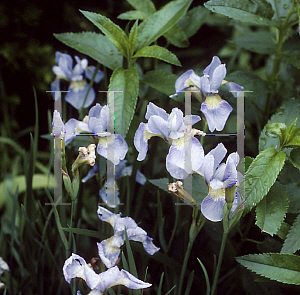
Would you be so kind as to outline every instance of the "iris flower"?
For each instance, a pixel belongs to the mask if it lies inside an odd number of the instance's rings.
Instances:
[[[226,155],[227,151],[223,144],[221,143],[206,155],[200,168],[197,172],[204,177],[209,189],[209,193],[204,199],[201,204],[201,211],[206,218],[212,221],[221,221],[223,217],[223,208],[226,202],[225,195],[225,190],[234,186],[238,186],[242,176],[241,174],[237,172],[236,167],[239,161],[239,156],[236,152],[229,155],[227,159],[226,164],[221,162]],[[231,210],[231,214],[239,203],[241,202],[241,198],[237,190],[235,196]]]
[[[52,70],[56,75],[56,79],[52,82],[51,87],[52,91],[60,91],[60,79],[65,80],[70,82],[68,92],[65,97],[66,101],[71,104],[74,108],[79,109],[82,107],[87,108],[94,102],[95,96],[95,92],[93,88],[90,89],[88,96],[83,107],[83,105],[89,86],[85,78],[92,79],[95,70],[95,66],[88,66],[88,62],[86,58],[81,60],[78,56],[75,56],[76,64],[73,69],[73,60],[71,56],[57,51],[55,60],[58,65],[53,67]],[[95,77],[94,82],[98,83],[103,79],[104,75],[102,71],[99,69]]]
[[[85,117],[83,121],[79,121],[73,118],[66,122],[65,126],[65,130],[67,135],[65,144],[66,145],[72,140],[80,133],[85,132],[92,134],[98,137],[97,153],[109,160],[116,165],[119,164],[120,160],[124,159],[128,150],[128,147],[126,142],[122,136],[118,134],[112,134],[107,131],[109,124],[111,124],[109,116],[109,110],[108,106],[102,106],[98,103],[89,110],[89,115]],[[107,153],[107,149],[112,149],[113,147],[114,153]]]
[[[99,274],[96,273],[91,267],[82,257],[78,255],[73,253],[65,262],[63,268],[63,273],[66,280],[69,284],[74,277],[81,278],[86,281],[87,286],[92,289],[89,295],[102,295],[110,288],[117,285],[123,285],[131,289],[142,289],[150,287],[152,284],[147,283],[140,280],[125,270],[121,270],[116,266],[109,269]]]
[[[0,258],[0,276],[1,276],[4,270],[8,271],[10,270],[8,265],[7,264],[2,258],[1,256]],[[0,280],[0,289],[4,287],[4,282],[3,284]]]
[[[147,232],[140,228],[132,218],[128,217],[121,218],[121,213],[115,214],[104,208],[99,205],[97,213],[101,221],[108,222],[114,229],[114,234],[112,237],[102,241],[101,243],[97,243],[99,255],[103,263],[109,268],[113,267],[116,263],[119,257],[120,251],[120,247],[124,244],[125,240],[125,227],[127,234],[129,240],[137,241],[142,243],[145,249],[148,254],[152,255],[160,249],[154,245],[151,238],[147,236]]]
[[[217,94],[220,86],[226,84],[229,88],[230,91],[241,91],[243,87],[235,83],[224,80],[226,75],[226,65],[221,63],[220,59],[216,56],[214,56],[210,64],[204,69],[203,73],[204,75],[200,77],[195,74],[193,70],[189,70],[180,76],[175,83],[176,94],[169,96],[174,97],[187,88],[191,86],[196,88],[201,91],[201,93],[205,100],[201,105],[201,110],[205,116],[208,124],[209,129],[212,133],[215,129],[219,131],[223,130],[226,122],[232,110],[231,106]],[[232,92],[235,97],[237,96],[237,92]]]
[[[140,123],[140,124],[135,134],[134,140],[134,144],[139,154],[137,160],[142,161],[146,156],[148,149],[148,140],[153,136],[158,136],[171,144],[166,160],[166,168],[171,175],[176,178],[184,178],[193,171],[186,171],[185,166],[185,154],[187,148],[191,149],[191,153],[193,154],[193,160],[191,164],[191,169],[194,171],[198,169],[202,162],[204,155],[203,149],[199,141],[193,137],[195,134],[201,135],[205,133],[190,127],[202,119],[199,116],[191,115],[184,117],[182,111],[177,108],[173,108],[170,115],[163,109],[150,102],[147,107],[147,111],[145,117],[148,121],[148,123]]]

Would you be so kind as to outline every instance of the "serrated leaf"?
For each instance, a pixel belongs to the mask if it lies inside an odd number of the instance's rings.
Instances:
[[[274,11],[274,14],[273,18],[276,19],[285,18],[287,15],[293,3],[293,0],[266,0],[271,4]]]
[[[124,31],[117,25],[114,23],[108,18],[100,14],[95,13],[91,12],[85,11],[80,10],[80,12],[104,33],[111,42],[123,55],[123,56],[128,57],[129,49],[129,45],[128,38]]]
[[[144,12],[135,10],[131,11],[128,11],[123,13],[119,15],[118,16],[117,18],[124,20],[143,20],[147,18],[147,16]]]
[[[127,0],[128,3],[137,10],[144,12],[146,15],[150,15],[156,12],[156,9],[152,1],[150,0]]]
[[[287,53],[282,53],[281,55],[283,60],[288,63],[297,68],[298,69],[300,69],[300,50],[295,50],[295,51]]]
[[[167,192],[169,192],[168,188],[168,184],[170,183],[168,178],[162,178],[158,179],[149,179],[149,182],[161,189]]]
[[[295,255],[288,254],[270,253],[266,253],[262,254],[254,254],[235,258],[239,263],[248,269],[262,276],[269,278],[269,279],[278,281],[283,283],[290,284],[300,285],[300,257]]]
[[[288,207],[288,202],[287,193],[284,185],[280,184],[279,182],[275,182],[271,188],[266,196],[257,204],[256,209],[256,224],[262,231],[267,233],[273,236],[278,230],[286,215]]]
[[[89,56],[101,64],[113,70],[118,67],[122,65],[122,56],[115,46],[110,42],[106,36],[92,32],[83,32],[81,33],[70,33],[54,34],[55,37],[63,43],[79,51],[80,52]]]
[[[219,13],[239,21],[253,23],[259,25],[272,25],[271,19],[274,13],[271,4],[264,0],[210,0],[203,5],[212,12]]]
[[[253,160],[253,158],[249,156],[246,156],[244,160],[245,170],[246,171],[247,171],[249,167]]]
[[[149,71],[144,75],[142,80],[141,82],[152,87],[153,88],[169,96],[170,95],[175,93],[175,83],[178,77],[177,75],[165,71],[159,70],[152,70],[154,71]]]
[[[137,42],[136,45],[136,51],[144,47],[149,45],[156,40],[166,32],[184,15],[192,1],[192,0],[179,0],[175,1],[172,1],[167,4],[161,9],[148,17],[139,25]]]
[[[289,202],[290,204],[288,212],[290,213],[294,213],[299,214],[300,212],[300,188],[299,183],[296,183],[292,182],[294,183],[289,183],[285,185],[288,193]]]
[[[285,100],[281,106],[268,122],[268,124],[275,122],[280,122],[286,124],[286,126],[290,126],[297,117],[299,117],[300,111],[300,101],[293,98],[287,100],[286,100]],[[261,151],[271,147],[274,147],[279,146],[279,139],[277,138],[271,138],[266,135],[266,126],[265,126],[260,135],[259,140],[259,151]],[[296,124],[296,126],[300,126],[300,120],[298,120]]]
[[[130,50],[132,56],[134,52],[134,50],[135,44],[137,36],[138,21],[136,21],[132,27],[129,34],[129,38]]]
[[[201,5],[193,8],[188,11],[177,23],[178,27],[179,25],[185,33],[187,37],[188,38],[192,37],[200,28],[204,23],[209,15],[210,13],[206,8]]]
[[[296,251],[300,249],[300,213],[296,218],[286,238],[282,248],[281,251],[281,253],[287,253],[292,254],[296,252]]]
[[[275,53],[276,49],[276,46],[274,42],[275,37],[271,32],[265,31],[260,31],[256,32],[248,33],[246,35],[237,37],[232,41],[235,45],[255,53],[264,54],[270,54]]]
[[[285,162],[286,155],[283,151],[278,152],[273,148],[268,148],[260,153],[253,161],[249,167],[245,175],[245,199],[248,206],[252,207],[261,201],[268,192],[272,185],[274,184],[279,173],[283,167]]]
[[[290,147],[295,148],[300,147],[300,127],[295,127],[293,131],[291,131],[290,135],[289,133],[289,138],[287,142],[286,142],[284,146],[286,147]]]
[[[108,103],[112,118],[116,117],[115,118],[115,133],[119,134],[125,138],[131,123],[132,119],[134,115],[137,101],[138,97],[139,79],[138,73],[136,67],[132,66],[128,69],[124,69],[120,67],[115,70],[110,78],[109,91],[124,91],[120,92],[109,93]],[[114,101],[113,98],[111,95],[115,95],[114,96]]]
[[[300,148],[297,148],[293,149],[290,153],[289,161],[293,164],[294,167],[300,170]]]
[[[166,32],[164,33],[164,37],[172,44],[178,47],[183,48],[187,47],[189,46],[189,42],[187,37],[185,33],[181,28],[181,27],[176,24],[175,24]]]
[[[144,57],[149,57],[156,58],[175,65],[180,66],[181,66],[180,62],[176,56],[177,55],[175,55],[167,49],[163,47],[161,47],[157,45],[153,45],[151,46],[147,46],[139,50],[133,57],[133,58]]]
[[[285,240],[286,237],[289,231],[291,226],[287,223],[286,222],[282,222],[282,223],[276,234],[279,237],[283,240]]]

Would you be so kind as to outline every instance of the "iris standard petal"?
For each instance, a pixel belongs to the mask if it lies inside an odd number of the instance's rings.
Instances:
[[[214,159],[213,164],[213,170],[215,171],[220,164],[221,162],[224,158],[227,152],[227,150],[223,144],[224,143],[219,143],[216,147],[209,152],[208,155],[213,155]]]
[[[220,86],[221,86],[222,82],[226,75],[226,68],[225,64],[221,64],[215,69],[212,75],[209,80],[210,80],[210,87],[213,93],[216,93]]]
[[[177,139],[183,136],[184,136],[185,127],[183,117],[183,112],[177,108],[173,108],[171,114],[170,114],[168,119],[169,129],[169,133],[168,137],[173,139]]]
[[[237,172],[235,163],[233,159],[231,158],[229,158],[226,163],[226,167],[225,170],[223,180],[225,183],[225,187],[227,188],[231,187],[235,185],[237,185]]]
[[[201,204],[201,211],[204,216],[209,220],[214,221],[214,222],[221,221],[223,217],[223,208],[225,204],[225,198],[223,199],[218,199],[216,200],[209,195],[207,195],[204,199]]]
[[[202,163],[198,170],[197,171],[200,175],[204,176],[205,179],[208,184],[211,180],[214,173],[214,156],[210,154],[207,154],[204,158]]]
[[[221,61],[220,60],[217,56],[213,56],[211,63],[204,69],[203,74],[210,77],[214,74],[213,73],[218,66],[221,65]]]
[[[201,110],[204,114],[207,120],[208,126],[210,131],[212,132],[216,129],[217,131],[221,131],[224,127],[227,120],[232,110],[232,108],[229,104],[229,103],[224,100],[221,99],[219,95],[213,95],[211,96],[207,96],[205,101],[203,102],[201,106]]]
[[[161,117],[157,115],[152,115],[149,119],[148,123],[146,126],[146,130],[154,134],[161,135],[167,140],[168,140],[169,136],[169,123]]]
[[[166,121],[168,120],[168,116],[167,112],[163,109],[157,106],[151,102],[149,102],[149,104],[147,106],[147,111],[145,117],[148,121],[151,116],[156,115],[160,117]]]
[[[80,122],[75,119],[72,118],[68,120],[65,125],[65,145],[67,145],[78,135],[76,131],[76,127],[78,122]]]

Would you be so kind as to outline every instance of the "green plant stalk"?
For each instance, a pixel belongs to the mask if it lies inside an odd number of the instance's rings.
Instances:
[[[228,232],[226,231],[224,231],[223,234],[220,251],[219,254],[218,262],[214,278],[213,283],[211,290],[211,295],[214,295],[216,291],[217,284],[220,271],[223,257],[224,252],[227,238]]]
[[[273,89],[275,85],[275,81],[280,71],[279,68],[280,63],[281,59],[280,56],[282,48],[282,46],[285,40],[285,36],[288,29],[290,25],[289,20],[291,16],[294,12],[294,1],[289,11],[283,24],[278,28],[279,32],[278,38],[276,46],[276,51],[272,70],[269,81],[269,86],[270,84],[272,89]],[[270,108],[273,94],[270,90],[267,100],[266,104],[265,109],[266,118],[268,118],[270,114]]]

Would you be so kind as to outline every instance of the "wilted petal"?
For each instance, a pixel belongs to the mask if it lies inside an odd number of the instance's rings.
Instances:
[[[167,112],[163,109],[157,106],[151,102],[149,102],[149,104],[147,106],[147,111],[145,117],[148,121],[151,116],[156,115],[160,117],[166,121],[168,120],[168,116]]]
[[[102,221],[108,222],[113,228],[114,226],[116,221],[121,218],[121,213],[117,214],[112,213],[112,212],[105,208],[100,206],[98,206],[98,210],[97,211],[99,219]]]
[[[212,132],[216,129],[217,131],[221,131],[224,127],[227,120],[232,110],[232,108],[229,104],[229,103],[224,100],[222,100],[218,95],[214,95],[212,96],[207,96],[205,101],[203,102],[201,106],[201,110],[204,114],[207,120],[208,126],[210,131]]]
[[[63,268],[63,272],[65,279],[69,284],[72,278],[78,277],[83,279],[86,280],[85,272],[84,269],[86,265],[87,265],[85,260],[80,256],[76,254],[72,253],[72,254],[65,262]]]
[[[119,257],[121,251],[119,247],[116,247],[111,245],[113,237],[110,238],[105,240],[100,243],[97,243],[99,256],[107,268],[111,268],[112,267],[116,264]]]
[[[214,221],[221,221],[223,217],[223,208],[225,204],[225,198],[219,199],[216,200],[209,195],[205,197],[201,204],[201,211],[204,216],[209,220]]]
[[[121,271],[121,275],[119,277],[119,284],[121,284],[131,289],[143,289],[152,286],[152,284],[144,282],[138,279],[127,271],[122,269]]]

